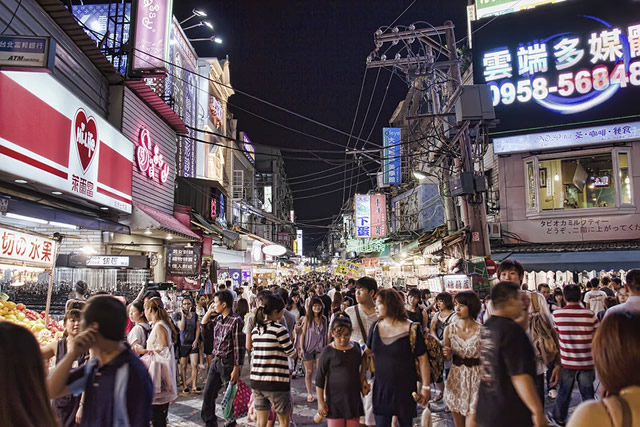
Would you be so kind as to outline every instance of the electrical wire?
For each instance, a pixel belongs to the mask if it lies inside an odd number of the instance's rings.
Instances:
[[[6,31],[8,30],[16,16],[21,6],[22,2],[22,0],[19,0],[15,10],[14,11],[10,19],[3,30],[0,33],[0,35],[5,34]]]

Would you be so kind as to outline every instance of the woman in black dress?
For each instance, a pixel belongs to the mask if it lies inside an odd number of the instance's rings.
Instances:
[[[320,356],[316,376],[316,387],[318,399],[318,414],[327,418],[328,427],[358,427],[360,416],[365,415],[360,394],[363,383],[366,383],[364,375],[365,373],[361,366],[361,351],[358,345],[354,345],[350,340],[353,329],[350,318],[347,314],[341,312],[336,314],[331,326],[331,334],[334,339],[332,343],[324,348]]]
[[[398,427],[411,427],[413,418],[417,416],[416,401],[411,394],[417,392],[417,383],[419,379],[424,386],[418,391],[417,401],[424,406],[430,399],[430,372],[426,352],[425,339],[421,328],[416,328],[411,332],[412,324],[408,319],[402,298],[398,292],[392,289],[384,289],[375,294],[376,310],[379,320],[372,325],[367,341],[367,352],[373,352],[375,367],[375,379],[373,389],[373,410],[377,427],[390,427],[394,415],[398,420]],[[420,379],[417,374],[415,359],[419,361]],[[412,332],[415,340],[412,345]]]

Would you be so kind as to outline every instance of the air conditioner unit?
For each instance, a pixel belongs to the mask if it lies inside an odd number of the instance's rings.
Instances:
[[[488,234],[490,239],[499,239],[502,237],[501,234],[501,223],[495,222],[491,223],[487,223],[489,229]]]

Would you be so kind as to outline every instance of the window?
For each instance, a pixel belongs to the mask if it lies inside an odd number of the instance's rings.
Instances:
[[[538,158],[525,163],[527,198],[527,211],[541,211],[539,212],[576,209],[609,208],[632,204],[632,194],[629,164],[629,153],[615,151],[568,157],[548,157]]]
[[[232,183],[233,187],[233,199],[244,199],[244,171],[240,170],[233,170],[233,179]]]

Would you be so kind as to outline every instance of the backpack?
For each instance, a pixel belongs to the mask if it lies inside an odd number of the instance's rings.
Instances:
[[[537,294],[532,292],[531,301],[533,310],[529,316],[529,330],[536,358],[542,360],[547,367],[551,362],[555,360],[559,351],[559,346],[554,329],[543,316],[540,310]]]

